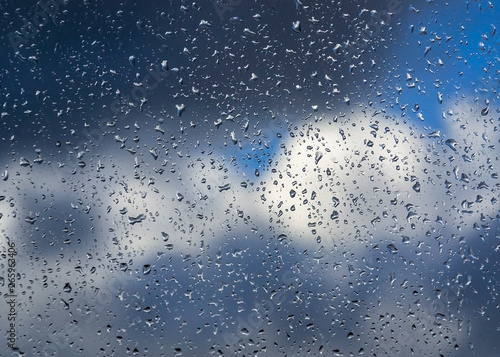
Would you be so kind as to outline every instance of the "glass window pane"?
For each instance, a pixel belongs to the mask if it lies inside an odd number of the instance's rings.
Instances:
[[[499,70],[498,5],[493,1],[456,2],[389,0],[324,1],[286,0],[137,1],[53,0],[17,2],[0,0],[3,35],[0,86],[1,139],[0,228],[2,233],[0,279],[4,299],[0,306],[1,345],[6,356],[321,356],[497,356],[500,314],[498,309],[499,263]]]

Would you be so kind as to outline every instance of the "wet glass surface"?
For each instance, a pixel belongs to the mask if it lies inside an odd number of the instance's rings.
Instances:
[[[498,4],[493,1],[317,1],[284,0],[142,1],[60,0],[22,1],[0,0],[2,32],[0,70],[1,137],[0,226],[2,236],[0,265],[2,356],[362,356],[499,356],[500,315],[498,305],[500,232],[499,193],[499,63]]]

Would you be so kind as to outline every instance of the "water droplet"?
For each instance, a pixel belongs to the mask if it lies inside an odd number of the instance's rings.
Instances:
[[[228,190],[231,188],[231,184],[229,183],[225,183],[227,184],[217,186],[217,187],[219,191],[220,192]]]
[[[454,151],[456,151],[456,147],[458,143],[457,144],[456,140],[450,138],[445,141],[445,144],[449,147]]]
[[[323,156],[323,153],[321,151],[317,151],[315,154],[315,164],[317,165]]]
[[[37,218],[35,217],[27,216],[26,218],[25,216],[25,221],[31,224],[34,224],[36,222]]]
[[[390,244],[388,245],[387,246],[387,247],[390,253],[393,254],[394,254],[398,253],[398,250],[394,244]]]
[[[300,21],[296,21],[292,23],[292,29],[293,31],[298,33],[301,32],[301,25]]]
[[[149,151],[153,157],[155,161],[156,159],[157,161],[157,159],[159,155],[158,150],[156,147],[149,150]]]
[[[131,216],[128,217],[129,223],[132,225],[136,223],[140,223],[141,222],[145,219],[146,219],[146,215],[142,214],[139,214],[139,215],[135,217]]]
[[[248,36],[255,36],[256,34],[256,33],[252,31],[248,28],[245,28],[243,31],[244,34]]]
[[[135,56],[131,55],[128,59],[130,64],[131,64],[134,68],[136,64],[136,60]]]
[[[27,158],[21,157],[20,162],[20,166],[27,167],[25,166],[30,166],[30,164],[29,160],[25,159]]]
[[[161,67],[163,71],[168,71],[169,67],[168,65],[168,61],[167,60],[163,60],[161,63]]]
[[[183,113],[185,110],[186,106],[183,104],[176,104],[177,114],[177,116],[181,117]]]
[[[209,22],[205,20],[201,20],[199,24],[199,27],[210,27],[212,26]]]
[[[63,291],[67,293],[70,293],[72,291],[72,287],[71,287],[70,283],[66,283],[63,288]]]

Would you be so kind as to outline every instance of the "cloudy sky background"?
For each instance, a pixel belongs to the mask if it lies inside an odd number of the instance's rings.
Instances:
[[[116,6],[95,1],[89,5],[69,1],[26,47],[15,54],[5,36],[1,48],[6,52],[2,75],[3,163],[9,179],[2,181],[2,234],[15,241],[18,249],[18,346],[27,355],[123,355],[137,350],[139,355],[214,354],[244,355],[258,350],[263,355],[374,354],[394,356],[437,354],[460,356],[497,354],[498,218],[498,95],[498,35],[493,29],[496,9],[481,1],[450,8],[431,2],[405,3],[362,45],[361,31],[377,13],[384,14],[389,4],[299,5],[286,1],[236,6],[219,17],[212,3],[180,9],[180,4]],[[19,8],[8,2],[1,3],[7,33],[21,27],[20,14],[31,20],[37,8],[33,6]],[[152,67],[162,76],[157,88],[143,89],[157,80],[144,77]],[[141,109],[134,95],[141,93],[148,99]],[[301,32],[292,31],[292,21],[301,21]],[[163,60],[168,60],[169,68],[161,73]],[[0,325],[5,332],[8,320],[3,318]],[[186,105],[180,117],[176,105]],[[31,164],[20,166],[22,156]]]

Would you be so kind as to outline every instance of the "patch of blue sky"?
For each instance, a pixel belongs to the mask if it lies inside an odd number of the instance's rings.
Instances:
[[[414,14],[408,14],[402,21],[409,27],[401,34],[404,39],[405,45],[397,47],[396,55],[399,63],[405,64],[398,70],[400,91],[398,95],[400,104],[407,104],[407,115],[417,123],[421,121],[424,126],[432,130],[440,130],[446,134],[447,125],[443,114],[466,93],[472,96],[491,96],[499,87],[498,74],[498,36],[495,25],[495,9],[478,4],[464,4],[459,6],[469,6],[469,11],[455,10],[444,4],[419,8],[423,13],[421,17],[426,22],[418,22]],[[432,11],[439,13],[439,22],[432,20]]]

